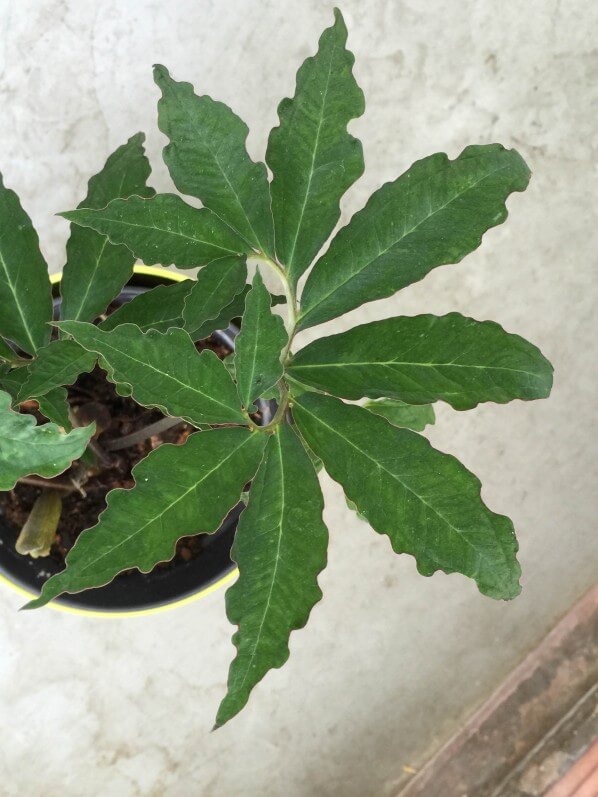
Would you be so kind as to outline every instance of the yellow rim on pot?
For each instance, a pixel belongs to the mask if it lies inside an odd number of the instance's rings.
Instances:
[[[210,585],[192,595],[158,606],[146,609],[119,611],[107,611],[79,608],[58,603],[52,601],[47,605],[52,609],[65,613],[83,616],[90,616],[104,618],[123,618],[145,616],[155,614],[189,604],[214,592],[235,579],[239,573],[236,568]],[[133,268],[135,274],[160,277],[178,282],[187,279],[184,275],[164,268],[137,265]],[[4,584],[20,595],[31,599],[39,596],[16,584],[0,572],[0,584]],[[50,274],[50,279],[52,286],[60,283],[62,273]]]

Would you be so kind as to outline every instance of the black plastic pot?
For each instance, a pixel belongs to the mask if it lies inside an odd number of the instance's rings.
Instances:
[[[234,578],[235,565],[229,556],[237,524],[243,505],[239,503],[229,514],[218,531],[206,537],[206,547],[200,556],[187,562],[176,562],[145,575],[137,571],[116,577],[110,584],[100,588],[58,598],[51,605],[70,611],[89,614],[142,614],[185,603],[205,595]],[[28,597],[36,596],[47,578],[59,571],[59,566],[52,558],[35,559],[17,554],[9,540],[14,539],[14,530],[8,529],[2,517],[2,501],[0,493],[0,580]],[[136,267],[132,280],[123,290],[119,298],[125,302],[159,284],[166,284],[182,279],[178,274],[157,268]],[[233,351],[238,328],[232,324],[229,328],[213,334]],[[266,423],[272,414],[271,402],[263,402],[260,408]],[[55,284],[57,294],[59,277]],[[56,297],[55,306],[60,302]]]

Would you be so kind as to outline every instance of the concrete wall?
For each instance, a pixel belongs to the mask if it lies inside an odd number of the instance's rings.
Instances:
[[[392,555],[389,544],[346,510],[340,489],[323,475],[331,537],[330,564],[321,580],[325,595],[306,630],[293,635],[290,664],[267,677],[240,718],[215,734],[208,734],[224,685],[232,648],[222,592],[179,611],[133,621],[92,621],[53,612],[17,614],[21,599],[0,588],[0,778],[4,795],[132,795],[276,797],[392,797],[405,777],[403,766],[418,766],[502,678],[596,576],[596,460],[595,456],[597,185],[598,6],[592,2],[488,0],[345,0],[343,7],[368,111],[351,129],[364,143],[367,172],[343,202],[345,221],[383,181],[396,177],[415,159],[441,149],[453,157],[468,143],[498,141],[521,150],[535,173],[528,192],[511,197],[508,223],[488,233],[481,248],[460,265],[437,269],[424,281],[317,331],[340,330],[361,321],[401,313],[461,311],[480,319],[491,318],[538,343],[557,368],[554,395],[548,402],[481,407],[466,414],[441,407],[429,438],[440,448],[454,453],[484,481],[483,497],[492,509],[510,514],[518,530],[524,575],[522,596],[510,604],[492,603],[460,576],[420,578],[411,558]],[[164,62],[175,76],[228,103],[251,125],[250,153],[261,158],[279,99],[293,93],[295,72],[331,19],[331,8],[323,2],[159,0],[24,0],[0,3],[0,168],[34,219],[52,270],[62,268],[67,224],[51,214],[75,206],[85,192],[85,183],[113,149],[139,128],[146,132],[158,190],[172,189],[159,155],[165,140],[157,129],[151,63]]]

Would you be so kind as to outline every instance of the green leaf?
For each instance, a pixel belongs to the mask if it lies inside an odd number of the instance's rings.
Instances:
[[[288,643],[291,631],[305,626],[312,608],[323,596],[316,578],[326,565],[328,533],[322,519],[323,499],[318,480],[310,460],[298,439],[288,425],[282,424],[270,437],[262,463],[250,490],[248,505],[241,516],[231,556],[239,565],[239,579],[226,593],[227,614],[230,621],[239,627],[233,638],[237,653],[229,672],[228,691],[218,711],[216,727],[223,725],[244,707],[253,688],[270,669],[281,667],[289,657]]]
[[[40,397],[36,397],[39,407],[41,413],[52,422],[68,431],[72,429],[72,425],[69,414],[69,408],[67,390],[63,387],[57,387]]]
[[[135,324],[143,331],[154,329],[164,332],[171,327],[183,327],[183,311],[186,298],[196,282],[190,279],[186,279],[182,281],[167,285],[161,285],[138,295],[109,315],[99,326],[103,331],[110,331],[120,325],[127,323]]]
[[[198,329],[193,332],[192,337],[196,341],[205,339],[216,330],[226,329],[233,320],[239,318],[243,315],[247,295],[251,289],[249,285],[245,285],[241,291],[237,294],[231,303],[224,308],[217,318],[207,321]],[[271,295],[272,305],[282,304],[286,302],[286,297],[282,295]]]
[[[120,307],[99,325],[102,330],[109,331],[124,323],[134,323],[143,331],[150,329],[156,329],[163,332],[172,327],[184,327],[183,312],[186,298],[195,284],[195,280],[186,279],[172,285],[161,285],[138,296]],[[246,284],[227,306],[223,308],[217,317],[206,321],[192,335],[193,340],[201,340],[207,337],[215,330],[227,328],[233,319],[243,315],[246,295],[251,288]],[[273,304],[285,303],[286,297],[282,296],[273,296]]]
[[[306,328],[330,320],[364,303],[389,296],[404,287],[421,279],[432,269],[443,264],[456,263],[479,246],[484,232],[506,220],[505,201],[511,192],[525,190],[531,173],[520,155],[497,144],[468,147],[453,162],[440,152],[417,162],[397,180],[384,185],[370,197],[369,201],[334,238],[328,250],[317,262],[307,280],[303,293],[299,328]]]
[[[0,390],[0,491],[12,490],[19,478],[34,474],[47,478],[55,477],[67,469],[74,460],[81,456],[95,430],[95,424],[78,428],[64,435],[56,424],[50,423],[37,426],[33,415],[18,413],[10,409],[10,395]]]
[[[172,265],[186,269],[204,265],[224,256],[252,251],[241,238],[214,213],[206,208],[197,209],[187,204],[175,194],[161,194],[149,199],[133,196],[128,199],[115,199],[102,209],[81,209],[58,214],[74,223],[106,235],[111,243],[124,245],[139,259],[149,265],[157,264]]]
[[[216,318],[207,321],[198,328],[194,332],[190,333],[193,340],[196,341],[202,340],[210,336],[216,330],[222,330],[227,328],[233,320],[242,317],[244,310],[246,297],[250,289],[250,285],[245,285],[241,291],[235,296],[231,303],[226,306]]]
[[[195,333],[202,328],[205,324],[218,318],[245,286],[247,278],[247,268],[245,259],[237,257],[228,257],[213,262],[198,272],[196,281],[188,295],[185,301],[183,313],[184,327],[194,339],[200,339],[195,337]]]
[[[234,364],[234,352],[231,352],[222,359],[223,363],[225,366],[232,379],[236,381],[235,369]]]
[[[277,253],[280,261],[285,264],[293,286],[310,264],[334,228],[340,215],[340,200],[345,191],[363,174],[364,166],[361,143],[346,132],[349,121],[363,114],[365,107],[363,94],[352,74],[354,55],[346,49],[347,32],[341,13],[335,9],[335,24],[322,33],[317,54],[307,59],[298,71],[295,97],[281,101],[278,110],[280,125],[270,133],[266,160],[273,173],[271,190]]]
[[[163,153],[165,162],[176,186],[182,193],[194,196],[229,224],[252,246],[273,256],[273,227],[266,167],[263,163],[253,163],[244,146],[249,131],[246,125],[229,107],[206,96],[196,96],[190,83],[173,81],[164,65],[155,65],[154,78],[163,95],[158,104],[158,127],[170,140]]]
[[[320,473],[323,468],[323,464],[322,460],[313,453],[309,447],[305,443],[305,448],[308,455],[316,472],[316,473]]]
[[[439,317],[431,315],[392,318],[359,326],[346,332],[317,340],[298,353],[289,368],[290,373],[301,382],[341,397],[350,399],[387,397],[396,398],[411,404],[426,404],[442,399],[458,410],[470,409],[481,402],[505,403],[514,399],[530,400],[548,397],[552,384],[552,367],[536,347],[519,336],[507,333],[497,323],[489,321],[479,322],[456,313]]]
[[[289,387],[290,392],[293,397],[299,396],[306,392],[315,391],[317,392],[315,388],[304,384],[296,380],[293,376],[290,371],[286,370],[285,373],[285,380]]]
[[[91,321],[101,314],[119,293],[132,274],[135,257],[126,247],[111,244],[105,236],[89,228],[72,225],[67,247],[67,260],[61,280],[61,318],[84,321]],[[87,197],[80,203],[79,208],[104,208],[111,200],[136,194],[148,197],[154,195],[154,190],[145,186],[151,170],[143,148],[144,134],[138,133],[115,151],[108,159],[102,170],[89,180]]]
[[[410,405],[402,401],[394,399],[381,399],[367,402],[362,406],[369,411],[385,418],[394,426],[407,428],[416,431],[423,431],[428,424],[435,424],[435,413],[432,405]]]
[[[73,384],[81,373],[92,371],[96,361],[96,356],[83,348],[73,340],[54,340],[38,352],[37,357],[27,367],[27,377],[23,383],[18,394],[18,402],[33,397],[38,398],[58,387]]]
[[[11,346],[9,346],[7,342],[0,337],[0,361],[4,361],[8,362],[13,363],[19,362],[21,358],[19,356]]]
[[[67,391],[63,386],[58,386],[49,390],[42,395],[38,395],[22,389],[27,380],[27,368],[14,369],[7,374],[0,375],[0,388],[11,394],[13,407],[17,409],[19,404],[27,400],[33,400],[38,403],[40,412],[49,420],[69,431],[72,427],[69,416],[69,409]]]
[[[474,579],[482,593],[494,598],[509,599],[518,595],[520,570],[516,557],[518,548],[511,520],[490,511],[481,500],[479,480],[453,457],[435,450],[425,438],[409,430],[396,428],[359,406],[347,405],[335,398],[311,393],[296,399],[293,415],[308,444],[322,459],[329,475],[342,486],[346,494],[377,532],[388,535],[394,551],[414,555],[420,574],[430,576],[438,569],[448,573],[459,572]]]
[[[136,325],[124,324],[109,332],[104,332],[91,324],[79,322],[62,322],[57,325],[86,349],[100,354],[100,366],[106,370],[109,380],[118,385],[129,386],[131,396],[141,405],[159,408],[164,414],[183,418],[193,424],[246,423],[240,408],[235,386],[224,365],[212,351],[206,350],[199,354],[185,330],[173,328],[164,333],[153,330],[143,333]]]
[[[7,372],[0,374],[0,389],[1,389],[9,393],[13,400],[13,403],[18,403],[17,398],[23,385],[27,379],[28,375],[27,368],[23,366],[12,368]]]
[[[271,311],[271,296],[265,287],[258,269],[254,277],[251,289],[247,295],[242,328],[236,340],[235,369],[239,394],[242,403],[246,410],[251,411],[252,403],[279,381],[283,373],[283,366],[281,360],[281,352],[287,341],[287,336],[282,319]]]
[[[107,499],[107,509],[101,514],[98,524],[82,533],[67,557],[67,568],[44,583],[40,597],[27,604],[25,608],[38,608],[64,592],[72,593],[107,584],[121,571],[135,567],[146,574],[159,562],[170,560],[174,556],[176,542],[180,537],[193,534],[216,532],[228,512],[238,501],[244,485],[253,477],[263,452],[265,435],[239,428],[229,428],[194,433],[180,446],[165,444],[156,449],[133,468],[136,485],[131,489],[117,489],[110,492]]]
[[[234,360],[235,356],[234,350],[222,360],[230,375],[233,380],[236,381],[235,362]],[[280,393],[278,386],[274,386],[269,390],[267,391],[260,397],[264,400],[274,400],[279,399]]]
[[[323,468],[323,463],[321,459],[317,456],[309,446],[306,441],[301,434],[299,428],[295,425],[293,430],[299,438],[304,448],[308,455],[317,474],[321,472]]]
[[[29,217],[23,209],[16,193],[5,187],[0,176],[0,334],[17,344],[24,351],[32,355],[49,341],[51,330],[48,324],[52,319],[52,297],[47,265],[39,248],[39,240]]]

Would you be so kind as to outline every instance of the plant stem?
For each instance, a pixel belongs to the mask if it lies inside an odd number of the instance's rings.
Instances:
[[[48,488],[70,493],[75,491],[75,489],[72,485],[68,485],[62,482],[50,480],[47,480],[33,476],[21,477],[16,484],[25,484],[46,489]]]
[[[111,465],[111,460],[97,440],[91,439],[88,444],[86,451],[87,452],[91,451],[94,456],[105,466]],[[81,424],[77,414],[76,408],[70,405],[69,410],[69,417],[74,428],[75,427],[80,427],[86,424]]]
[[[255,423],[247,412],[242,411],[246,418],[247,425],[254,431],[265,432],[269,433],[274,430],[284,418],[289,405],[290,395],[288,387],[282,378],[279,383],[280,397],[276,411],[272,419],[268,424],[261,426]]]
[[[156,435],[166,431],[182,423],[183,419],[172,417],[164,417],[158,421],[130,434],[120,438],[115,438],[105,442],[104,446],[107,451],[117,451],[134,445]]]
[[[292,343],[296,332],[296,326],[298,318],[298,310],[295,290],[289,280],[284,267],[263,253],[256,254],[252,254],[252,258],[260,260],[270,266],[277,274],[282,283],[287,302],[288,314],[287,325],[288,341],[282,353],[281,359],[286,363],[288,360]]]
[[[281,355],[281,359],[285,365],[289,358],[290,350],[295,335],[298,315],[298,310],[295,290],[289,279],[283,266],[263,253],[252,254],[252,257],[265,263],[275,271],[281,281],[287,301],[288,316],[286,326],[288,337],[287,343]],[[290,394],[288,386],[284,378],[279,382],[280,398],[276,412],[270,423],[264,426],[257,426],[248,418],[251,428],[264,432],[270,432],[285,418],[289,406]]]

